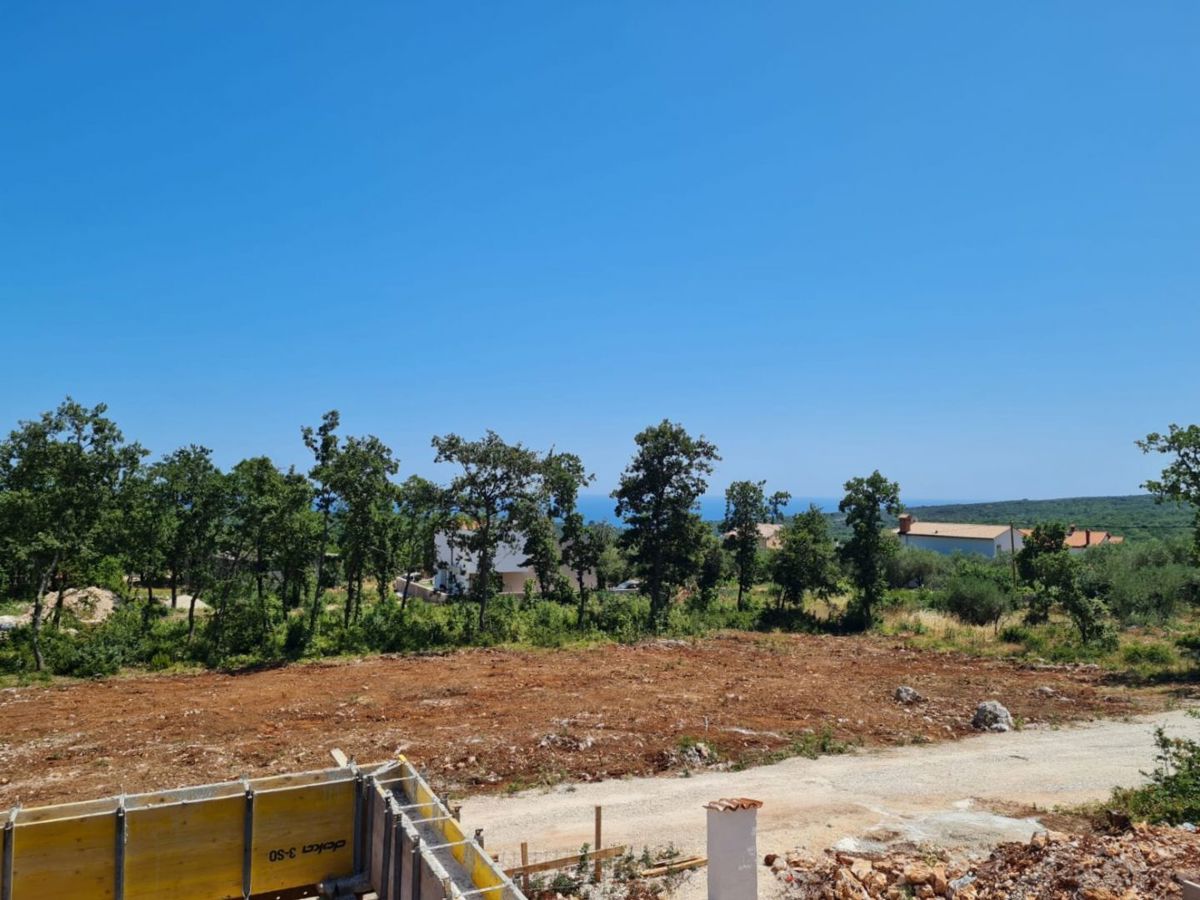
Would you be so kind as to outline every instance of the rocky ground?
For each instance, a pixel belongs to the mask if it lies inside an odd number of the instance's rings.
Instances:
[[[1027,843],[1003,843],[981,862],[954,861],[937,848],[919,848],[882,855],[829,852],[818,858],[799,853],[765,859],[789,897],[825,900],[863,900],[867,898],[953,898],[959,900],[1149,900],[1182,896],[1181,881],[1200,870],[1200,838],[1193,832],[1178,828],[1138,825],[1123,833],[1112,835],[1039,832]]]
[[[473,650],[437,656],[381,657],[225,673],[141,676],[0,690],[0,808],[19,802],[27,806],[329,766],[334,746],[367,763],[404,752],[431,775],[440,791],[459,794],[563,782],[584,782],[689,769],[715,771],[838,746],[896,746],[954,741],[979,732],[971,723],[980,702],[997,699],[1010,711],[1016,726],[1031,729],[1147,711],[1162,706],[1159,695],[1113,686],[1097,668],[1037,666],[910,649],[882,638],[730,633],[694,642],[668,641],[556,651]],[[912,687],[920,698],[896,698],[901,685]]]

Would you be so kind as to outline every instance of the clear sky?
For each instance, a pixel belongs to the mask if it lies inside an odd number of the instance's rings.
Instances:
[[[60,401],[106,402],[127,433],[159,453],[193,441],[211,446],[223,464],[264,452],[283,464],[306,462],[298,428],[336,406],[349,433],[377,433],[397,450],[404,472],[433,475],[431,434],[495,429],[508,439],[578,451],[610,490],[640,428],[668,416],[718,443],[724,458],[712,486],[750,477],[804,495],[835,496],[845,478],[879,467],[911,497],[994,499],[1133,492],[1159,462],[1140,457],[1132,440],[1170,422],[1200,420],[1200,5],[1193,2],[959,3],[369,3],[49,3],[9,0],[0,27],[0,429]]]

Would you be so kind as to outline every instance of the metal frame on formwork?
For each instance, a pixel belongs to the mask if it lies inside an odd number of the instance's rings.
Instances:
[[[331,897],[374,891],[383,900],[433,900],[481,895],[486,900],[523,900],[523,896],[474,839],[467,839],[444,805],[404,757],[389,762],[360,767],[350,763],[337,768],[37,808],[14,808],[4,817],[0,867],[0,900],[40,900],[45,897],[199,900],[307,893]]]

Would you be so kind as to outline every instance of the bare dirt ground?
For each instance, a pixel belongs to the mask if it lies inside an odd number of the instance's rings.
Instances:
[[[981,699],[998,698],[1026,725],[1061,723],[1149,711],[1161,706],[1160,696],[1107,685],[1094,668],[1032,668],[1001,661],[915,651],[887,639],[730,633],[691,643],[673,641],[561,651],[467,651],[444,656],[382,657],[245,672],[147,676],[0,691],[0,805],[36,805],[328,766],[334,746],[367,763],[401,751],[427,769],[440,789],[460,794],[565,781],[591,781],[677,769],[688,760],[683,751],[693,739],[707,742],[722,764],[761,761],[809,733],[830,729],[835,740],[872,747],[952,740],[971,734],[970,715]],[[912,685],[928,700],[906,708],[891,697],[899,684]]]

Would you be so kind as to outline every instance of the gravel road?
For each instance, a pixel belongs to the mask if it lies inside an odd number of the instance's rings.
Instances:
[[[915,746],[811,759],[799,758],[739,772],[713,772],[687,777],[636,778],[567,786],[507,796],[483,796],[464,802],[463,820],[473,828],[483,826],[489,849],[504,852],[505,862],[524,839],[535,850],[572,850],[592,840],[593,806],[603,805],[604,843],[657,847],[672,841],[681,851],[703,853],[705,836],[704,802],[721,797],[746,796],[764,800],[758,821],[759,854],[802,847],[814,852],[838,844],[847,848],[899,840],[927,841],[978,852],[1004,840],[1026,840],[1038,826],[1034,820],[996,816],[984,808],[989,800],[1051,807],[1104,798],[1114,786],[1141,783],[1140,771],[1153,767],[1153,726],[1163,724],[1170,734],[1200,740],[1200,721],[1177,711],[1125,721],[1102,721],[1075,727],[992,734],[930,746]],[[682,896],[690,896],[701,889],[702,876],[685,885]]]

